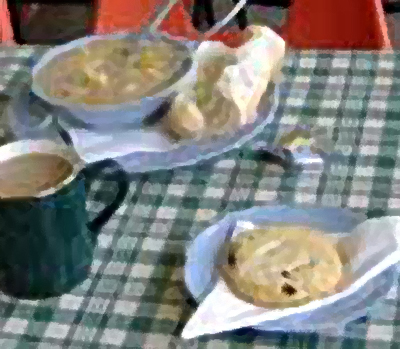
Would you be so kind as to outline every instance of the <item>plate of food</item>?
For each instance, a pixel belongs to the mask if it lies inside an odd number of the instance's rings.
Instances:
[[[326,208],[302,209],[280,206],[276,207],[256,207],[244,211],[231,213],[196,236],[186,252],[185,279],[187,287],[199,304],[198,310],[189,321],[182,334],[183,338],[191,338],[204,334],[212,334],[250,326],[262,330],[299,331],[327,331],[333,334],[343,333],[344,328],[349,321],[366,316],[369,308],[389,291],[398,273],[396,265],[400,259],[399,248],[400,218],[396,217],[366,220],[365,216],[346,209]]]
[[[114,111],[96,111],[101,105],[89,106],[85,104],[50,98],[38,89],[41,71],[38,67],[47,67],[46,63],[34,66],[33,93],[21,95],[10,108],[11,119],[15,121],[15,129],[23,130],[29,118],[35,113],[52,116],[52,120],[56,120],[57,129],[62,128],[64,134],[69,134],[70,141],[84,160],[90,163],[107,158],[114,158],[128,171],[137,173],[192,165],[242,146],[264,130],[266,126],[275,120],[279,101],[281,86],[280,82],[281,70],[285,53],[285,43],[277,34],[267,27],[253,26],[249,28],[253,35],[239,48],[231,48],[219,42],[202,42],[191,56],[194,77],[178,83],[182,87],[167,98],[163,98],[152,106],[146,116],[120,116],[131,111],[118,105]],[[58,62],[49,58],[58,56],[54,53],[40,62]],[[140,121],[127,124],[128,120]],[[21,108],[27,109],[28,113],[24,113]],[[91,111],[86,115],[83,109]],[[67,54],[71,50],[63,49]],[[76,49],[77,41],[72,46]],[[86,42],[82,38],[81,45]],[[50,127],[55,125],[50,122]]]
[[[75,118],[98,129],[133,123],[140,123],[143,117],[153,112],[164,102],[184,89],[186,84],[195,79],[196,70],[192,55],[197,45],[197,42],[171,40],[161,35],[143,34],[117,34],[113,35],[96,35],[82,38],[49,50],[32,69],[32,92],[50,104],[67,108]]]

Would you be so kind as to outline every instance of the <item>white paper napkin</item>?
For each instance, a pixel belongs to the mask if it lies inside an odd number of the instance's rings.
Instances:
[[[256,115],[256,110],[260,100],[267,87],[270,80],[278,82],[280,77],[280,69],[285,53],[285,43],[283,39],[268,27],[264,26],[250,26],[249,28],[254,34],[253,38],[238,48],[231,48],[220,42],[214,42],[206,41],[201,44],[194,56],[196,62],[206,61],[219,56],[229,56],[237,58],[237,63],[226,67],[221,76],[213,87],[215,98],[218,98],[218,102],[214,101],[213,103],[224,104],[230,106],[229,111],[231,119],[239,118],[241,126],[253,122]],[[195,96],[195,93],[189,91],[183,92]],[[195,104],[195,97],[193,97],[193,103]]]
[[[164,152],[172,150],[175,146],[159,132],[144,132],[139,130],[121,131],[115,131],[111,133],[98,133],[81,129],[73,129],[69,131],[76,150],[83,160],[89,163],[109,158],[113,158],[127,155],[131,153],[140,151],[145,152]]]

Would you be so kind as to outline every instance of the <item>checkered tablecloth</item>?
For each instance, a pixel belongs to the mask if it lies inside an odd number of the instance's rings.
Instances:
[[[132,176],[129,193],[124,203],[99,235],[91,277],[70,293],[58,298],[39,301],[14,300],[0,294],[0,348],[8,349],[43,348],[140,348],[147,349],[180,348],[226,349],[231,348],[346,348],[392,349],[400,347],[400,301],[397,282],[385,300],[374,305],[369,317],[349,323],[344,337],[328,337],[317,333],[309,334],[274,332],[261,333],[248,329],[186,341],[180,339],[181,330],[195,309],[195,304],[188,296],[183,279],[184,251],[192,237],[189,233],[193,226],[206,227],[212,217],[225,212],[246,209],[254,205],[294,204],[348,207],[372,217],[400,214],[400,171],[397,167],[400,133],[400,54],[379,55],[366,53],[330,54],[310,52],[306,53],[289,53],[284,69],[285,77],[276,124],[259,137],[259,142],[271,137],[276,130],[286,125],[305,124],[321,126],[334,144],[333,153],[327,156],[324,163],[308,165],[300,172],[264,162],[257,162],[248,158],[240,159],[234,151],[213,161],[195,166]],[[4,94],[15,97],[20,82],[30,77],[26,59],[39,48],[0,50],[0,88]],[[92,216],[99,212],[114,194],[115,186],[109,182],[96,182],[89,194],[88,208]]]

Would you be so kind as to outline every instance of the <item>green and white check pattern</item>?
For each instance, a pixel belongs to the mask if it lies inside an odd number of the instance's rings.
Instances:
[[[267,142],[286,125],[307,124],[319,126],[334,143],[334,152],[327,157],[324,164],[307,165],[303,171],[285,170],[279,166],[238,157],[235,150],[203,165],[133,176],[128,196],[122,206],[100,234],[91,277],[71,293],[58,298],[41,301],[17,301],[0,294],[0,348],[14,349],[37,348],[137,348],[152,349],[175,348],[234,349],[245,348],[344,348],[394,349],[400,347],[400,298],[397,282],[385,300],[375,304],[368,320],[362,319],[348,324],[345,337],[332,337],[320,334],[276,333],[260,333],[248,329],[186,341],[180,340],[180,333],[188,318],[196,309],[188,297],[183,280],[184,252],[193,237],[189,233],[195,224],[200,228],[208,226],[210,219],[225,212],[246,209],[252,206],[296,203],[306,206],[319,205],[350,208],[367,213],[369,217],[400,214],[400,171],[396,165],[399,157],[400,109],[400,54],[380,55],[365,53],[333,54],[309,53],[290,53],[284,68],[285,80],[276,122],[256,142]],[[37,49],[27,49],[0,51],[0,89],[11,97],[17,93],[18,82],[30,76],[25,59]],[[95,182],[89,195],[89,210],[93,216],[113,198],[115,185],[109,182]]]

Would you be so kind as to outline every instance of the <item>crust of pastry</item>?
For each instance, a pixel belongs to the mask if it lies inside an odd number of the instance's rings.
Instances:
[[[335,293],[335,288],[342,276],[342,264],[334,243],[326,236],[302,227],[270,227],[266,229],[257,229],[244,232],[231,242],[228,253],[234,254],[234,263],[224,265],[221,269],[222,275],[230,288],[240,298],[259,306],[278,308],[303,305],[313,300],[320,299]]]

